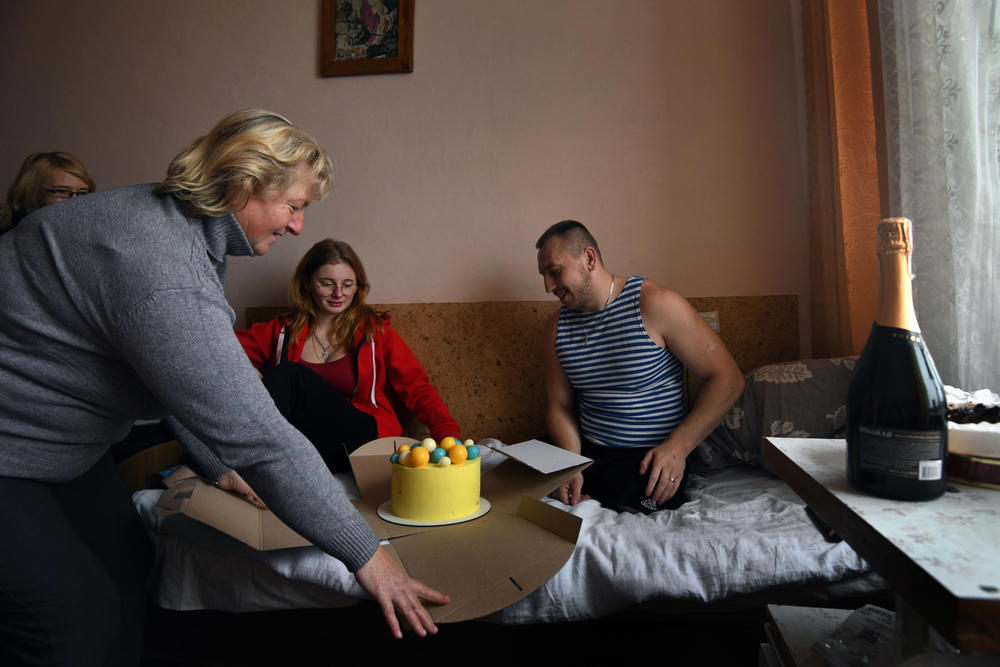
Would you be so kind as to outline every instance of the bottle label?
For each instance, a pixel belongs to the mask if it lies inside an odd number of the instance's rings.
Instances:
[[[861,425],[859,429],[858,442],[859,464],[861,469],[891,476],[927,481],[941,480],[943,474],[942,455],[942,435],[940,431],[919,431],[897,430]]]

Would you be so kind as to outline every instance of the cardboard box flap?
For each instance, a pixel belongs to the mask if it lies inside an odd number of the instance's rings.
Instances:
[[[156,503],[156,507],[162,510],[159,514],[167,515],[181,512],[182,504],[184,500],[188,499],[193,492],[193,485],[189,484],[179,488],[173,488],[177,486],[175,483],[172,487],[161,493]]]
[[[196,472],[186,465],[181,465],[169,475],[162,480],[164,484],[168,489],[187,480],[197,478],[199,477]]]
[[[449,595],[453,599],[450,605],[428,608],[437,622],[456,622],[479,617],[498,610],[521,599],[544,584],[563,566],[572,553],[582,519],[537,500],[526,499],[528,517],[500,512],[493,512],[473,522],[417,533],[391,541],[410,575],[428,585]],[[533,522],[531,518],[545,515],[544,523],[561,524],[556,532]],[[561,535],[572,535],[574,539],[567,539]],[[556,514],[550,514],[539,505]]]
[[[282,522],[269,510],[262,510],[237,497],[203,481],[198,476],[177,481],[169,488],[163,492],[157,504],[172,513],[181,512],[224,533],[258,550],[269,550],[303,546],[309,546],[309,542]]]
[[[490,500],[494,507],[510,513],[516,513],[522,497],[526,496],[537,499],[545,496],[562,485],[566,481],[590,465],[590,461],[556,473],[544,474],[515,460],[506,460],[495,467],[482,481],[482,495]]]
[[[523,495],[516,514],[521,517],[575,545],[582,525],[582,518],[547,504],[543,501],[531,498]]]
[[[591,459],[533,438],[531,440],[509,446],[499,451],[507,457],[518,461],[544,474],[549,474],[565,470],[583,464],[589,464]]]
[[[349,459],[361,498],[352,502],[380,540],[398,537],[424,530],[426,528],[400,525],[384,521],[377,514],[377,508],[391,496],[391,468],[388,459],[400,445],[413,445],[419,441],[406,437],[386,437],[369,442],[351,453]]]
[[[365,444],[350,455],[349,459],[356,482],[362,499],[375,503],[380,503],[391,496],[391,482],[389,458],[400,445],[412,445],[418,441],[411,438],[396,437],[378,439]]]
[[[543,585],[564,566],[569,556],[552,553],[539,555],[536,561],[525,562],[520,559],[514,560],[510,568],[511,574],[507,579],[493,579],[486,583],[478,594],[468,599],[460,607],[456,603],[431,610],[431,615],[437,622],[444,623],[457,622],[479,618],[498,611],[528,596]]]
[[[384,520],[377,514],[377,510],[381,503],[369,503],[362,500],[353,500],[352,503],[371,528],[379,540],[388,540],[427,530],[429,528],[422,526],[411,526],[392,523]],[[389,497],[387,492],[384,499]]]

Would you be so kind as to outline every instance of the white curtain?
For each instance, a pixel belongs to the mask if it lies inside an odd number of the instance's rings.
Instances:
[[[998,0],[878,0],[883,66],[891,210],[893,215],[904,215],[914,221],[914,299],[921,329],[944,383],[970,390],[985,388],[1000,390],[1000,22]]]

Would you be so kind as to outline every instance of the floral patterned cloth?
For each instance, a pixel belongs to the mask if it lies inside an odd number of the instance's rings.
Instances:
[[[758,368],[746,375],[746,386],[742,395],[720,424],[697,450],[693,465],[700,470],[717,470],[735,464],[760,465],[761,442],[764,437],[796,437],[829,438],[843,437],[846,418],[846,395],[858,356],[829,359],[808,359],[772,364]]]

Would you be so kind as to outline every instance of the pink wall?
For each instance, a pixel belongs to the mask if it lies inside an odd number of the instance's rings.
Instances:
[[[310,209],[303,238],[280,241],[266,257],[232,261],[227,289],[234,306],[279,302],[295,261],[311,243],[330,234],[350,241],[365,259],[377,302],[546,299],[535,265],[533,242],[548,224],[571,216],[589,225],[601,243],[608,266],[618,272],[641,272],[688,296],[798,293],[808,309],[807,208],[797,0],[713,0],[709,2],[643,0],[416,0],[414,73],[325,79],[318,76],[318,0],[103,0],[4,2],[0,11],[0,84],[7,100],[1,107],[0,182],[5,190],[23,156],[33,150],[71,150],[89,166],[101,188],[159,179],[176,151],[231,110],[256,105],[278,110],[314,134],[333,156],[339,173],[332,196]]]

